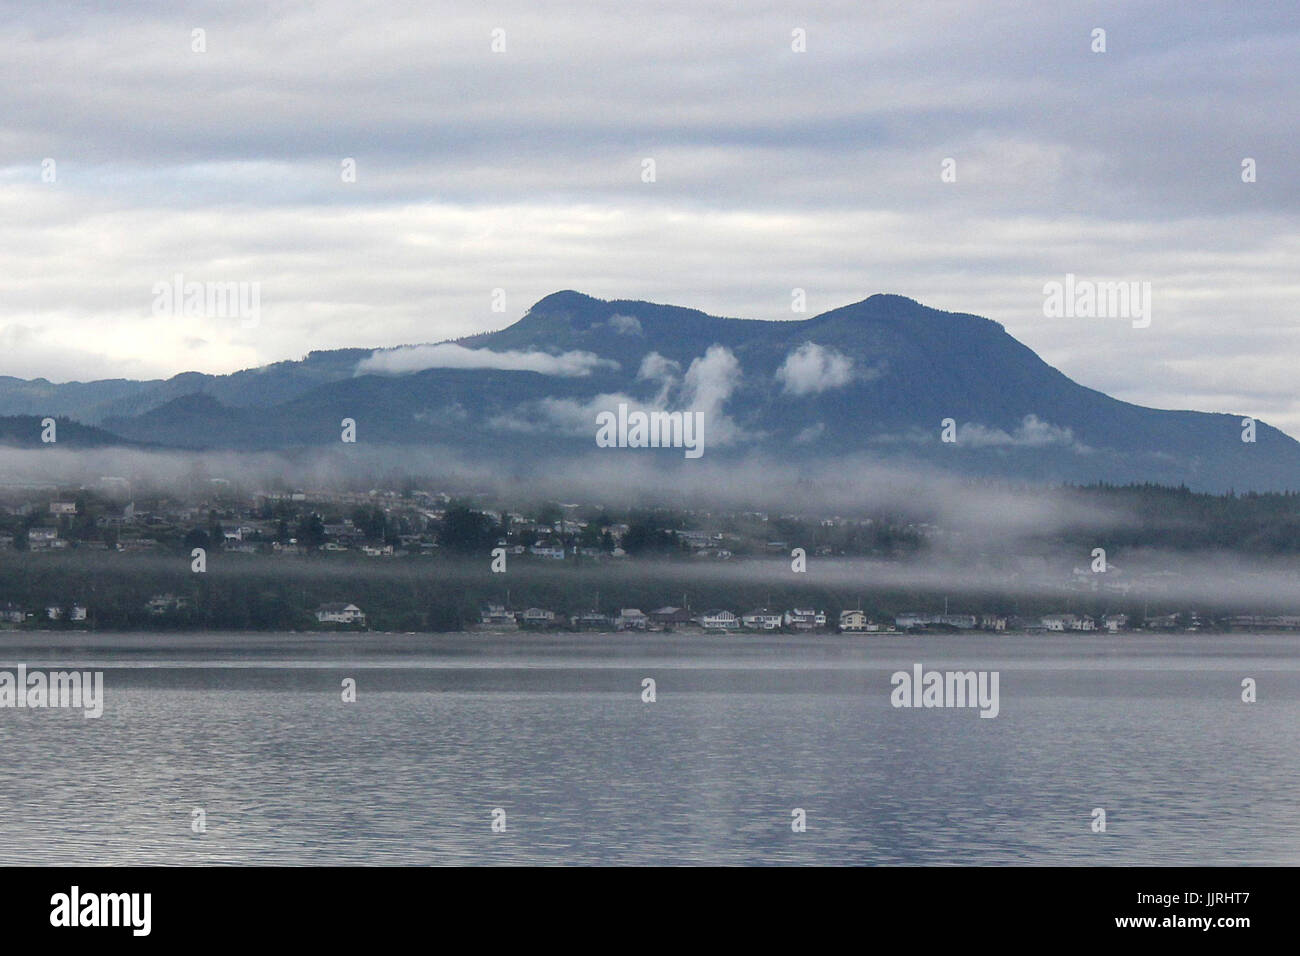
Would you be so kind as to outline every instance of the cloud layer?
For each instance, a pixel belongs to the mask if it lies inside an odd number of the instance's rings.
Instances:
[[[496,3],[484,11],[413,2],[383,2],[367,17],[342,0],[268,7],[250,2],[73,6],[14,0],[0,23],[0,82],[6,90],[0,173],[0,374],[61,379],[227,371],[333,347],[380,347],[453,338],[499,327],[557,288],[684,304],[727,315],[790,320],[791,289],[807,290],[809,315],[884,291],[993,318],[1073,378],[1131,401],[1256,415],[1300,434],[1300,397],[1293,388],[1300,200],[1296,105],[1300,100],[1300,28],[1286,5],[1103,1],[1079,10],[990,0],[924,5],[833,0],[811,11],[779,5],[659,2],[652,17],[635,5]],[[1095,280],[1151,281],[1153,324],[1043,318],[1041,287],[1069,272]],[[152,316],[150,288],[179,272],[197,281],[261,283],[262,321],[254,330],[220,319]],[[1095,26],[1107,29],[1107,53],[1090,51]],[[1256,160],[1257,181],[1242,182],[1242,159]],[[807,52],[791,49],[793,29],[806,29]],[[206,52],[192,52],[193,29],[206,30]],[[656,160],[655,182],[641,180],[644,158]],[[492,30],[505,30],[505,52],[492,52]],[[954,160],[955,182],[942,180],[943,160]]]
[[[569,377],[585,377],[597,369],[618,369],[618,363],[584,351],[572,351],[553,355],[545,352],[497,351],[489,349],[472,349],[451,343],[433,345],[413,346],[376,352],[358,363],[357,374],[401,374],[436,368],[489,369],[537,372],[546,375]]]

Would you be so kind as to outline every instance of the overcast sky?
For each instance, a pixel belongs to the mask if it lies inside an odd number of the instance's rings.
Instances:
[[[896,292],[940,308],[987,315],[1079,382],[1146,405],[1255,414],[1300,436],[1298,105],[1300,101],[1300,22],[1294,3],[1231,3],[765,2],[248,3],[160,3],[0,2],[0,374],[61,380],[229,371],[329,348],[430,342],[507,325],[556,289],[687,305],[725,316],[801,318],[882,292]],[[1042,286],[1069,273],[1088,279],[1150,281],[1154,308],[1148,329],[1122,319],[1046,319]],[[186,281],[258,283],[260,321],[156,315],[154,285],[180,274]],[[791,289],[806,289],[808,313],[791,313]],[[1242,182],[1243,159],[1255,159],[1257,182]],[[944,159],[955,159],[956,182],[941,181]],[[491,310],[495,288],[505,289],[506,312]],[[1094,53],[1093,29],[1105,29],[1106,52]],[[644,159],[655,160],[655,182],[643,182]],[[806,52],[795,52],[794,30],[806,31]],[[347,158],[356,161],[356,182],[341,175]],[[504,30],[504,52],[493,52],[493,30]]]

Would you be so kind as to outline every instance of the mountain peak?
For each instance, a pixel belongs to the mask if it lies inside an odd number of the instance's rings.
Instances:
[[[572,290],[562,290],[550,294],[537,301],[529,310],[529,313],[559,311],[573,309],[591,305],[602,301],[586,294]]]

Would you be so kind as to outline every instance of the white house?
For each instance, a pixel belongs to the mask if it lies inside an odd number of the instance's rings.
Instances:
[[[504,605],[491,604],[481,609],[480,618],[481,626],[510,629],[518,626],[516,612],[506,609]]]
[[[27,537],[29,550],[43,550],[53,548],[59,539],[58,527],[41,526],[30,528],[27,533]]]
[[[775,630],[781,627],[783,622],[783,616],[781,612],[765,608],[758,608],[744,614],[741,618],[742,625],[747,629],[760,630]]]
[[[828,622],[826,612],[813,609],[806,609],[796,608],[784,614],[784,624],[800,631],[809,631],[824,628]]]
[[[318,622],[325,623],[354,624],[365,624],[365,615],[355,604],[336,602],[323,604],[315,611]]]
[[[555,613],[549,610],[535,607],[530,607],[524,611],[519,618],[520,622],[526,625],[542,627],[552,625],[555,620]]]
[[[87,617],[87,609],[79,605],[73,605],[70,610],[69,620],[74,621],[85,621]],[[64,618],[65,608],[61,606],[50,606],[46,608],[47,616],[50,620],[61,620]]]
[[[705,612],[696,620],[705,630],[720,631],[735,631],[742,625],[734,613],[728,610],[717,609]]]
[[[1053,632],[1075,631],[1076,632],[1096,630],[1095,622],[1090,618],[1072,614],[1066,613],[1049,615],[1042,617],[1042,623],[1046,630]]]
[[[866,613],[860,610],[845,610],[841,612],[838,627],[841,632],[856,633],[865,632],[868,624]]]
[[[650,622],[648,616],[638,609],[632,608],[623,608],[616,620],[616,629],[621,630],[645,630]]]
[[[149,611],[154,614],[162,614],[188,607],[189,603],[188,599],[168,593],[152,596],[147,605]]]

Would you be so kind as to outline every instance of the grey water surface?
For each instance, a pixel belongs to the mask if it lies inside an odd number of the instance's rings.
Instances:
[[[105,708],[98,720],[71,709],[0,708],[0,864],[789,864],[1300,864],[1300,635],[869,637],[865,636],[106,634],[0,633],[0,669],[103,671]],[[919,663],[938,670],[997,670],[1000,713],[986,720],[974,708],[910,709],[891,707],[891,674]],[[1241,681],[1257,681],[1258,702],[1243,703]],[[1092,832],[1092,810],[1106,810],[1106,833]],[[642,679],[654,679],[657,700],[642,701]],[[790,827],[796,807],[806,812],[806,833]],[[505,810],[506,832],[492,832],[495,808]],[[195,809],[204,810],[206,833],[191,830]],[[356,702],[342,700],[346,678],[356,681]]]

